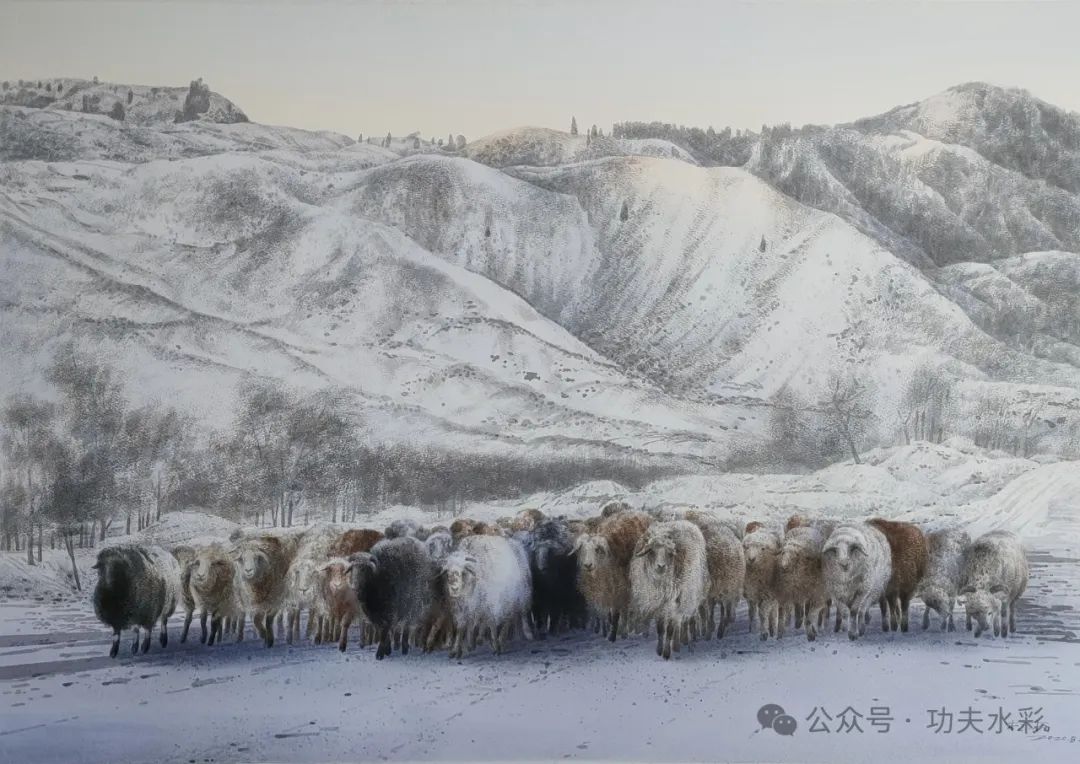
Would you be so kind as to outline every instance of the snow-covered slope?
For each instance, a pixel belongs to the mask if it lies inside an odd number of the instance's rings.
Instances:
[[[551,166],[606,156],[648,156],[673,158],[693,164],[697,164],[687,151],[666,140],[658,139],[620,139],[608,137],[590,138],[540,127],[520,127],[493,134],[469,143],[462,154],[472,160],[497,168],[513,166]]]

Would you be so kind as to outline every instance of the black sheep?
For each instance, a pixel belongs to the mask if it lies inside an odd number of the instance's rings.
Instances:
[[[400,641],[401,654],[408,654],[410,630],[422,628],[427,621],[435,598],[438,569],[423,543],[411,536],[380,540],[369,552],[355,554],[349,557],[353,583],[364,617],[374,626],[378,643],[376,658],[380,660],[391,652],[393,639]]]
[[[109,657],[115,657],[119,649],[120,631],[130,627],[135,628],[135,639],[132,645],[133,654],[139,651],[139,629],[146,629],[141,646],[142,653],[147,652],[154,623],[160,623],[160,645],[167,646],[167,620],[174,612],[181,595],[180,566],[172,554],[157,546],[122,545],[101,550],[94,567],[99,577],[93,596],[95,613],[102,622],[113,629],[113,640]]]
[[[549,632],[558,633],[564,624],[573,627],[583,627],[586,622],[586,604],[578,586],[578,569],[573,536],[565,520],[560,519],[542,521],[529,534],[525,543],[529,556],[533,590],[533,618],[538,633],[542,636]]]

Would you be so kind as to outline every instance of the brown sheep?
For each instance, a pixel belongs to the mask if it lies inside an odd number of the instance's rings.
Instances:
[[[241,597],[245,610],[251,614],[258,636],[263,639],[267,647],[272,647],[274,642],[273,626],[275,617],[282,611],[287,593],[287,574],[298,548],[297,539],[266,535],[255,535],[242,537],[233,548],[233,555],[239,570],[241,581]]]
[[[466,518],[458,518],[451,523],[450,528],[450,533],[455,544],[462,538],[473,534],[473,530],[476,522]]]
[[[810,523],[805,516],[793,514],[788,519],[784,527],[785,534],[786,533],[798,527],[804,527],[810,525]]]
[[[882,617],[882,631],[897,630],[908,632],[909,605],[928,567],[929,557],[928,545],[925,534],[914,524],[875,518],[866,522],[882,532],[887,537],[892,559],[892,574],[887,584],[884,597],[879,601]]]
[[[752,521],[747,523],[744,529],[744,538],[754,532],[760,529],[765,527],[764,523],[760,521]]]
[[[181,592],[185,613],[185,618],[180,639],[181,644],[186,642],[195,609],[195,602],[191,588],[191,567],[196,555],[196,548],[185,545],[181,545],[173,548],[171,552],[178,562],[181,570]],[[201,620],[202,632],[202,642],[206,641],[206,614],[204,613]]]
[[[332,542],[328,550],[328,557],[340,557],[347,558],[350,554],[369,551],[374,544],[383,539],[384,533],[371,529],[350,529],[341,534],[339,538]]]
[[[603,518],[607,518],[615,514],[632,510],[632,507],[625,501],[614,500],[607,502],[601,506],[600,515]]]
[[[573,548],[578,560],[578,585],[590,609],[598,615],[605,634],[610,641],[615,641],[622,625],[623,634],[628,630],[627,619],[632,601],[629,578],[629,567],[636,545],[651,523],[651,517],[643,512],[628,511],[609,516],[600,523],[595,533],[584,533],[578,537]]]
[[[353,588],[351,571],[353,566],[348,560],[339,557],[328,561],[320,566],[319,594],[322,600],[322,609],[336,631],[339,650],[343,652],[347,649],[348,630],[351,624],[360,614],[360,607],[356,592]]]

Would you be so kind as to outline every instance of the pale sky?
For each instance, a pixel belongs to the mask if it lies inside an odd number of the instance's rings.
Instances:
[[[71,2],[0,0],[0,79],[98,76],[102,81],[181,86],[200,76],[259,122],[376,135],[421,131],[426,137],[462,133],[471,139],[505,128],[528,124],[567,129],[573,114],[582,126],[626,120],[659,120],[690,125],[757,129],[763,123],[834,123],[874,114],[972,79],[1025,88],[1047,101],[1080,112],[1080,2],[847,2],[718,2],[714,0],[441,0],[390,2]]]

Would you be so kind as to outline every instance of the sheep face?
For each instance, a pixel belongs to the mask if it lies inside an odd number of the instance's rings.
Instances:
[[[221,582],[233,576],[233,566],[229,560],[206,554],[199,554],[191,564],[191,579],[193,584],[199,588],[208,590],[214,588]]]
[[[670,539],[653,537],[644,539],[635,556],[645,557],[648,563],[657,571],[664,571],[674,563],[676,552],[674,542]]]
[[[999,632],[1002,607],[1005,596],[1004,586],[996,585],[988,589],[976,589],[969,587],[962,592],[966,597],[965,602],[965,610],[975,623],[974,635],[977,639],[985,631],[993,629],[995,635]]]
[[[364,589],[368,581],[372,579],[376,574],[378,570],[378,564],[376,558],[370,553],[365,552],[363,553],[357,553],[349,557],[351,580],[353,588],[359,593]]]
[[[425,542],[430,556],[435,560],[442,560],[449,554],[453,541],[451,537],[448,533],[438,532],[430,535]]]
[[[457,599],[465,597],[475,588],[476,580],[476,560],[471,557],[454,556],[447,560],[444,570],[447,594],[452,598]]]
[[[823,560],[828,567],[844,576],[851,573],[853,568],[857,566],[860,559],[865,558],[867,553],[861,542],[853,538],[845,537],[832,537],[823,550]]]
[[[941,614],[945,614],[948,612],[950,599],[946,591],[941,586],[924,586],[920,591],[920,596],[927,608]]]
[[[319,568],[319,572],[324,588],[334,598],[341,593],[351,589],[352,583],[351,571],[355,563],[347,563],[339,560],[326,563]]]
[[[270,572],[270,559],[264,551],[252,546],[245,546],[238,550],[235,557],[241,576],[247,581],[255,581],[262,578]]]
[[[308,599],[311,595],[316,582],[316,571],[313,563],[309,561],[306,560],[295,563],[289,570],[289,588],[294,592],[299,599],[304,600]]]
[[[99,584],[104,586],[111,590],[120,591],[125,590],[130,577],[128,565],[123,558],[109,555],[104,551],[99,554],[97,562],[91,567],[99,573]]]
[[[610,547],[607,539],[601,535],[589,534],[580,537],[575,545],[574,550],[577,554],[579,567],[584,571],[591,571],[602,566],[608,559],[610,555]]]
[[[775,540],[771,539],[764,534],[752,532],[745,537],[744,544],[744,550],[745,560],[748,567],[755,567],[762,566],[775,561],[778,550]]]

